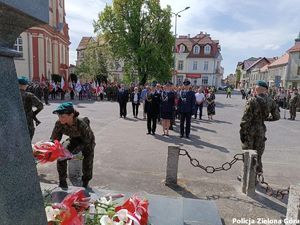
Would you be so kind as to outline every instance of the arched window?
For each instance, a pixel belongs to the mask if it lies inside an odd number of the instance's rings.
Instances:
[[[185,45],[181,44],[180,47],[180,53],[185,52],[186,48]]]
[[[200,50],[200,47],[197,45],[195,45],[193,51],[194,49],[193,53],[194,51],[194,54],[199,54]]]
[[[209,45],[205,45],[204,50],[204,54],[206,54],[206,55],[211,53],[211,46]]]

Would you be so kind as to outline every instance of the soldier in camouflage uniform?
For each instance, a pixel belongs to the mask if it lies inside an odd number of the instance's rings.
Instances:
[[[289,120],[295,120],[296,116],[296,111],[298,104],[299,106],[300,100],[300,94],[299,96],[298,91],[299,90],[295,89],[293,95],[290,100],[290,109],[289,107],[290,112],[290,116]]]
[[[277,106],[274,100],[268,97],[267,93],[268,85],[263,81],[257,81],[256,90],[256,96],[251,98],[247,101],[244,113],[241,120],[240,127],[240,139],[242,143],[242,149],[245,150],[249,149],[257,151],[258,157],[258,164],[256,170],[257,174],[262,172],[262,155],[264,151],[266,138],[265,135],[266,131],[266,127],[263,121],[275,121],[280,119],[280,114]]]
[[[58,107],[53,113],[58,115],[58,120],[56,123],[51,136],[51,140],[61,140],[63,135],[69,136],[64,145],[71,153],[76,154],[81,151],[83,156],[82,169],[82,186],[86,188],[88,187],[88,182],[92,179],[94,154],[95,140],[94,134],[90,127],[88,118],[78,118],[79,113],[75,111],[72,102],[65,102],[58,106]],[[62,188],[69,188],[66,181],[67,175],[67,160],[57,161],[57,168],[59,175],[59,186]]]
[[[35,128],[33,121],[35,120],[39,122],[39,123],[41,122],[37,120],[36,116],[43,108],[43,104],[33,93],[29,92],[26,91],[26,90],[28,86],[28,79],[25,77],[20,77],[19,79],[18,77],[19,87],[20,91],[26,116],[28,128],[31,140],[32,140],[33,136],[34,136]],[[38,108],[34,111],[33,112],[33,107],[34,107]]]

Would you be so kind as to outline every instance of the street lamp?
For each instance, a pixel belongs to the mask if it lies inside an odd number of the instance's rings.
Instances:
[[[172,12],[173,15],[175,15],[175,36],[174,51],[174,72],[175,74],[176,64],[176,46],[177,30],[177,17],[181,17],[180,13],[189,9],[190,7],[188,6],[182,10],[180,10],[180,11],[176,13]],[[175,80],[172,82],[175,83]]]

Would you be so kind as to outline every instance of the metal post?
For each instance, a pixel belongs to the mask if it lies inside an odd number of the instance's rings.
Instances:
[[[255,168],[256,170],[256,164],[257,152],[253,150],[246,150],[248,151],[244,151],[244,163],[242,181],[242,192],[247,195],[251,195],[255,194],[255,189],[256,173]]]
[[[180,150],[179,146],[168,146],[168,153],[167,164],[166,179],[165,184],[168,185],[172,185],[177,184],[178,163],[179,158],[179,154]]]
[[[287,210],[286,218],[287,222],[286,224],[293,225],[295,225],[300,224],[300,185],[293,185],[290,187],[289,194]]]

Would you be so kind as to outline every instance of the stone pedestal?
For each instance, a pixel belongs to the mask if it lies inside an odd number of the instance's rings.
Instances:
[[[173,185],[177,184],[178,163],[179,159],[179,154],[180,150],[179,146],[168,146],[168,156],[167,161],[166,178],[166,182],[165,180],[166,185]]]
[[[256,172],[256,164],[255,160],[257,157],[257,152],[253,150],[246,150],[248,151],[244,151],[244,163],[242,181],[242,192],[247,195],[250,196],[255,194],[255,190]]]
[[[32,26],[48,22],[49,8],[48,1],[44,0],[0,0],[0,81],[0,103],[1,107],[0,114],[0,192],[0,223],[7,225],[38,225],[47,224],[41,191],[35,163],[32,154],[32,149],[24,111],[17,80],[17,76],[14,63],[13,58],[19,55],[16,51],[12,50],[15,41],[21,32]]]
[[[287,210],[286,219],[290,225],[296,225],[300,224],[300,185],[292,185],[290,188],[288,202]]]

